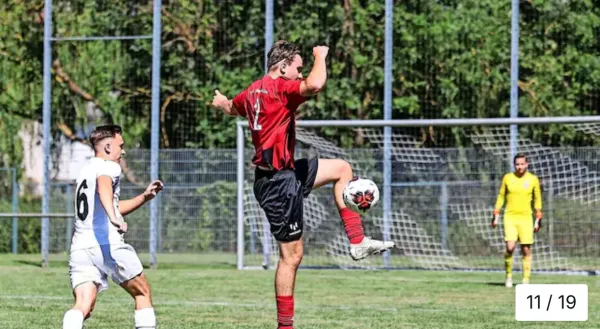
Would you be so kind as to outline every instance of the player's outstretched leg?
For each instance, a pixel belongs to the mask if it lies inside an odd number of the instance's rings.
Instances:
[[[531,253],[531,245],[527,244],[526,246],[522,244],[521,247],[523,254],[522,264],[523,266],[523,279],[522,283],[525,284],[529,284],[530,280],[531,270],[532,266]]]
[[[136,329],[156,329],[156,319],[154,310],[152,304],[150,287],[145,276],[142,272],[141,274],[128,281],[121,283],[121,285],[135,300],[135,312],[134,316],[135,326]]]
[[[370,255],[378,254],[395,246],[394,242],[375,240],[364,236],[364,232],[361,220],[359,214],[348,209],[343,200],[343,191],[353,176],[351,165],[346,161],[339,159],[319,159],[318,169],[314,185],[314,189],[330,183],[334,183],[334,195],[336,204],[347,235],[351,245],[351,257],[355,260],[359,260],[365,258]]]
[[[89,317],[94,307],[98,291],[97,285],[92,282],[86,282],[75,287],[73,292],[75,299],[75,306],[64,314],[63,323],[63,329],[83,329],[83,321]]]
[[[297,270],[301,262],[303,255],[303,240],[301,239],[296,241],[279,243],[280,251],[280,257],[277,268],[275,282],[278,329],[293,329],[294,307],[294,293],[295,281]]]
[[[513,287],[512,278],[513,257],[513,253],[515,248],[516,242],[514,241],[506,241],[506,248],[504,256],[505,271],[506,275],[505,280],[505,286],[509,288]]]

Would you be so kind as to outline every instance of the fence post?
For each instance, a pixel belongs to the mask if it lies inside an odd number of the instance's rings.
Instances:
[[[152,82],[151,121],[151,181],[159,179],[159,139],[160,85],[160,75],[161,37],[161,14],[162,0],[154,0],[153,9],[152,68]],[[156,253],[157,247],[157,223],[159,200],[155,199],[151,200],[150,209],[150,231],[149,242],[150,264],[151,268],[157,268],[157,257]]]
[[[519,0],[512,0],[511,41],[511,68],[510,77],[511,81],[510,100],[510,118],[518,118],[518,87],[519,65]],[[513,165],[512,160],[517,153],[518,145],[518,126],[513,124],[514,125],[510,125],[510,155],[511,169]]]
[[[392,89],[393,39],[393,0],[385,0],[385,44],[384,67],[384,120],[392,120]],[[384,126],[384,144],[383,202],[383,238],[386,242],[391,240],[391,222],[392,192],[391,184],[392,178],[391,141],[392,129],[388,126]],[[390,266],[390,252],[386,251],[383,255],[385,268]]]
[[[273,0],[265,0],[265,38],[264,61],[264,70],[266,75],[267,70],[268,53],[273,43],[273,6],[274,8]]]
[[[42,203],[42,214],[49,214],[49,204],[50,188],[49,184],[50,168],[50,153],[51,127],[51,82],[52,48],[51,40],[52,36],[52,0],[45,0],[44,13],[43,59],[43,153],[43,180]],[[44,216],[41,220],[41,241],[42,267],[48,267],[49,231],[49,218]]]

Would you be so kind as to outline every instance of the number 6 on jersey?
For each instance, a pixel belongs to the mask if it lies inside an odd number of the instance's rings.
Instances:
[[[88,188],[86,179],[84,179],[79,186],[79,187],[77,191],[77,216],[80,220],[84,221],[87,218],[89,209],[87,197],[85,191]],[[84,189],[83,193],[82,189]]]

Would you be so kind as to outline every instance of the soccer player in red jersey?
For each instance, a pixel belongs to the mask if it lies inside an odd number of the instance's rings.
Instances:
[[[253,162],[256,167],[255,172],[254,193],[270,224],[271,232],[279,243],[280,255],[275,280],[278,329],[292,329],[294,312],[294,290],[296,273],[303,256],[303,200],[310,194],[311,190],[330,183],[334,183],[334,194],[336,205],[350,242],[351,256],[354,260],[360,260],[370,255],[380,253],[393,247],[395,243],[376,240],[364,236],[363,227],[359,214],[351,211],[344,203],[342,195],[344,189],[353,176],[352,168],[349,163],[341,159],[304,159],[294,160],[295,136],[295,113],[298,107],[310,97],[320,92],[324,86],[327,78],[326,61],[328,46],[313,47],[314,65],[307,78],[303,79],[301,71],[303,64],[299,48],[296,44],[285,41],[277,41],[270,50],[267,63],[268,73],[253,83],[231,100],[216,90],[212,106],[231,116],[241,116],[248,119],[255,151]]]

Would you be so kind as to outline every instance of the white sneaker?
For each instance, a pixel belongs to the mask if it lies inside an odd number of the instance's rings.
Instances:
[[[530,283],[529,279],[523,279],[522,284],[529,284]]]
[[[383,241],[371,239],[370,237],[364,237],[360,244],[350,244],[350,253],[353,260],[357,261],[365,258],[370,255],[374,255],[388,250],[394,247],[395,243],[391,241]]]
[[[513,286],[512,279],[512,277],[507,277],[505,281],[505,287],[510,288],[514,287]]]

